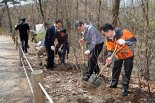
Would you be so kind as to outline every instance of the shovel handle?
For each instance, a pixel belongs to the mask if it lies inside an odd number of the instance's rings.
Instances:
[[[85,63],[84,50],[84,45],[79,45],[81,46],[82,54],[82,59],[83,63]]]
[[[102,72],[109,64],[110,63],[106,63],[99,73],[98,76],[100,76]]]
[[[111,61],[113,59],[115,55],[125,47],[125,45],[123,45],[118,51],[117,49],[118,45],[118,43],[117,43],[114,51],[110,58],[111,58]],[[110,63],[106,63],[99,73],[98,76],[100,76],[102,72],[109,64]],[[117,51],[116,51],[116,50],[117,50]]]

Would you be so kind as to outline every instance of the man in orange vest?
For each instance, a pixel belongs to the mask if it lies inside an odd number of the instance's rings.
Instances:
[[[116,58],[118,58],[114,60],[114,65],[112,71],[112,80],[110,86],[110,88],[117,88],[117,85],[121,71],[122,65],[124,62],[124,66],[125,78],[123,78],[122,85],[122,96],[127,96],[128,94],[127,90],[128,88],[131,75],[132,69],[133,69],[133,65],[134,51],[133,44],[135,44],[137,40],[136,39],[133,35],[132,33],[125,29],[120,28],[116,28],[114,29],[112,25],[107,23],[100,28],[101,34],[105,35],[107,38],[106,44],[108,52],[108,56],[110,56],[114,50],[117,44],[117,49],[118,51],[121,47],[122,49],[116,54]],[[112,61],[109,57],[108,59],[107,57],[106,62],[110,64]],[[123,45],[123,49],[122,47]]]

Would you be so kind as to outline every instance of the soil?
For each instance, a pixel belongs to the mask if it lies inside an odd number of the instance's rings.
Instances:
[[[44,72],[44,78],[45,84],[44,84],[46,89],[55,103],[155,103],[155,86],[154,88],[155,82],[153,81],[152,80],[151,87],[151,92],[152,98],[150,98],[150,96],[148,92],[147,91],[147,86],[143,84],[141,89],[138,88],[138,83],[136,69],[137,69],[134,65],[131,82],[130,81],[129,95],[126,97],[122,97],[121,94],[122,89],[121,88],[121,78],[120,76],[120,81],[117,89],[111,89],[107,87],[110,81],[111,75],[111,67],[107,68],[103,73],[103,81],[102,85],[98,87],[99,88],[94,87],[87,82],[82,81],[81,78],[81,72],[80,68],[77,68],[75,64],[75,57],[74,57],[72,52],[70,53],[69,58],[70,59],[66,60],[66,64],[65,66],[61,66],[58,62],[58,56],[55,57],[56,67],[53,71],[49,71],[43,66],[38,66],[36,59],[35,51],[34,46],[35,48],[35,43],[29,42],[30,46],[29,53],[28,57],[31,64],[34,69],[42,69]],[[43,65],[46,64],[46,56],[42,56]],[[104,65],[100,63],[100,67],[101,69]],[[78,60],[79,63],[82,63],[81,60]],[[78,54],[81,51],[77,51]],[[84,64],[80,64],[78,65],[82,65]]]
[[[75,66],[75,57],[73,56],[73,52],[70,53],[69,58],[66,62],[65,66],[60,65],[58,62],[58,56],[55,57],[56,67],[51,71],[47,70],[44,66],[45,63],[46,65],[46,55],[42,56],[43,66],[39,66],[36,60],[36,52],[34,48],[35,47],[35,43],[29,42],[30,48],[29,48],[27,57],[31,64],[34,70],[40,69],[43,70],[44,74],[44,85],[46,90],[54,102],[55,103],[155,103],[155,81],[151,81],[151,91],[152,99],[147,90],[147,85],[142,83],[142,88],[140,89],[139,90],[138,85],[137,74],[135,70],[134,70],[132,74],[132,78],[130,83],[129,94],[127,97],[122,97],[121,94],[121,77],[119,83],[118,88],[114,89],[109,88],[107,85],[109,84],[111,76],[111,67],[108,68],[104,70],[102,78],[103,78],[103,82],[101,86],[97,87],[99,88],[94,87],[87,82],[81,80],[81,72],[80,67]],[[0,50],[3,51],[0,55],[0,63],[1,67],[0,82],[1,86],[0,87],[0,99],[0,103],[13,103],[11,102],[20,103],[32,103],[32,97],[31,92],[29,87],[23,70],[22,67],[19,67],[19,61],[18,52],[15,48],[12,41],[7,37],[2,36],[0,42]],[[81,60],[78,60],[79,64],[79,65],[83,65]],[[100,69],[104,65],[100,63]],[[79,51],[75,51],[80,54],[80,49]],[[29,70],[28,66],[26,70]],[[136,67],[133,68],[136,69]],[[7,61],[7,66],[6,64]],[[48,99],[47,102],[48,103]]]

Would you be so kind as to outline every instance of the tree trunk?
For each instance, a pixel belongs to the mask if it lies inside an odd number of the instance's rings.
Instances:
[[[32,9],[31,20],[33,24],[33,28],[35,31],[35,24],[34,11],[34,7],[33,9],[34,5],[33,3],[31,7]]]
[[[66,27],[68,35],[69,42],[71,42],[71,24],[70,19],[71,21],[71,15],[69,15],[69,12],[71,14],[72,8],[71,4],[73,3],[69,3],[69,1],[70,0],[66,1],[68,0],[65,0],[64,4],[65,2],[65,9],[64,7],[65,13],[65,17]],[[68,2],[68,6],[67,4]],[[67,10],[67,8],[68,8],[68,9]]]
[[[88,2],[89,1],[85,0],[85,21],[87,21],[87,10],[88,6],[87,8],[88,4]]]
[[[2,25],[2,18],[4,13],[6,9],[7,8],[2,8],[2,13],[0,15],[0,28]]]
[[[148,2],[150,1],[147,0],[145,1],[141,0],[141,4],[144,18],[146,19],[146,24],[148,28],[149,26],[149,16],[148,18],[149,14],[148,16],[149,6]]]
[[[56,18],[58,18],[58,12],[59,14],[58,10],[58,6],[59,8],[58,3],[59,3],[58,0],[56,0],[56,11],[55,15],[56,13]]]
[[[97,3],[98,1],[98,7],[97,20],[97,26],[99,29],[100,25],[100,20],[101,8],[102,0],[98,0]]]
[[[112,22],[112,24],[115,28],[117,26],[117,22],[119,13],[120,1],[121,0],[113,0],[112,3],[113,3],[112,12],[113,17]]]
[[[41,0],[37,0],[39,1],[39,6],[41,14],[43,21],[44,22],[45,22],[45,18],[42,6],[42,1]]]
[[[9,8],[7,2],[3,2],[5,3],[5,6],[7,11],[9,23],[10,32],[12,33],[12,24],[10,15]]]
[[[76,20],[79,20],[79,10],[78,12],[79,8],[79,4],[78,0],[76,2]]]

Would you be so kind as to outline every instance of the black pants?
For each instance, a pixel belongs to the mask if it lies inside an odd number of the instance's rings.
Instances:
[[[51,50],[51,46],[45,46],[47,55],[47,68],[53,68],[54,62],[54,52],[55,51]]]
[[[23,51],[26,53],[27,53],[28,43],[28,37],[21,37],[20,40],[22,44],[21,43]]]
[[[89,75],[93,74],[93,72],[97,73],[98,75],[99,71],[99,67],[97,63],[97,59],[99,55],[102,50],[103,46],[103,43],[101,43],[95,46],[95,47],[90,54],[88,60],[88,69],[87,74]]]
[[[116,87],[117,85],[121,71],[122,65],[124,61],[124,66],[125,78],[123,78],[122,85],[124,89],[124,86],[127,90],[129,83],[130,79],[132,70],[133,68],[133,57],[134,59],[133,55],[132,57],[122,60],[118,60],[114,61],[114,66],[112,70],[112,82]]]

